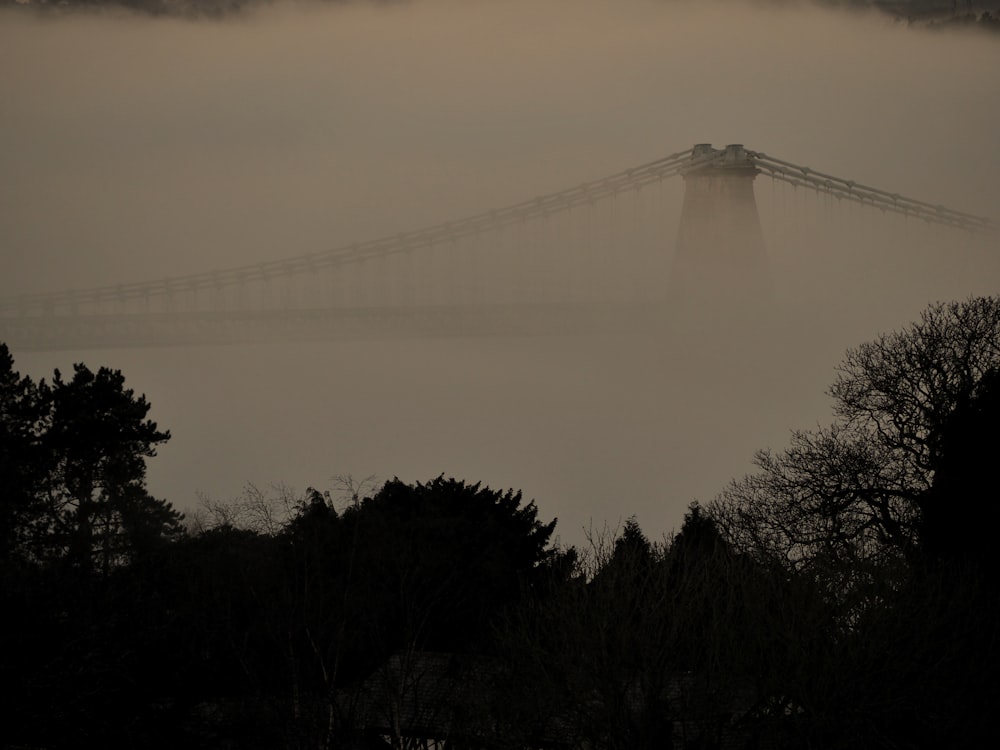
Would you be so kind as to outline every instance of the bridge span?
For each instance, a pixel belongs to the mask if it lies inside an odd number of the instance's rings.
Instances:
[[[637,330],[673,316],[710,316],[720,300],[737,301],[747,311],[768,303],[771,274],[753,187],[758,176],[816,195],[924,223],[975,234],[996,233],[996,221],[838,177],[735,144],[720,149],[699,145],[600,179],[471,216],[325,251],[169,278],[0,298],[0,339],[21,350],[101,348],[202,344],[267,340],[552,334]],[[678,176],[685,182],[679,221],[671,237],[637,226],[650,217],[624,216],[624,199],[643,194]]]

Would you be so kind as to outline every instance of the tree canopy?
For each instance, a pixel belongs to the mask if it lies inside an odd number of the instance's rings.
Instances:
[[[463,649],[486,635],[490,622],[540,575],[540,570],[555,553],[548,545],[557,521],[540,522],[534,502],[524,503],[520,492],[496,490],[441,476],[425,483],[408,484],[396,479],[387,482],[372,496],[343,511],[338,534],[342,554],[350,555],[340,566],[354,565],[356,579],[349,584],[356,589],[361,582],[366,588],[367,633],[381,642],[370,644],[379,650],[416,642],[426,648]]]
[[[166,502],[152,497],[145,488],[146,459],[155,456],[156,447],[171,438],[147,417],[151,405],[124,385],[123,373],[103,367],[94,373],[83,364],[75,364],[72,379],[65,380],[57,369],[50,384],[18,375],[7,345],[0,344],[0,461],[2,472],[4,554],[37,564],[66,565],[88,575],[95,572],[105,574],[180,532],[181,515]]]

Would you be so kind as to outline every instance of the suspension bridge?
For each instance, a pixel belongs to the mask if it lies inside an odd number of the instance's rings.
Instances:
[[[274,339],[511,335],[630,329],[669,315],[709,315],[720,299],[750,309],[769,300],[771,273],[754,190],[756,177],[843,204],[851,204],[925,224],[978,235],[993,235],[999,226],[993,220],[835,176],[735,144],[722,148],[702,144],[603,178],[463,218],[317,252],[160,279],[0,298],[0,341],[24,350],[202,344]],[[677,223],[638,221],[645,196],[678,179],[683,181],[683,200]],[[654,201],[653,212],[661,215],[665,208]]]

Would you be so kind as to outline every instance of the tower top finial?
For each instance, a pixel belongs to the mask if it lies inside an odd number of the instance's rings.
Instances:
[[[689,166],[683,171],[684,175],[703,172],[712,173],[720,170],[744,172],[755,175],[757,171],[753,155],[745,149],[742,144],[730,144],[721,149],[717,149],[708,143],[700,143],[693,146]]]

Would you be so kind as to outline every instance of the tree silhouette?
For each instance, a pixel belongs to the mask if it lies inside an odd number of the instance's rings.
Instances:
[[[51,384],[20,377],[13,369],[13,361],[5,345],[0,345],[0,387],[2,454],[4,469],[4,534],[6,546],[16,545],[19,556],[36,563],[65,565],[86,577],[93,573],[106,574],[181,532],[180,515],[167,503],[149,496],[145,486],[145,459],[155,455],[155,447],[169,439],[169,433],[159,431],[155,423],[146,419],[150,406],[145,398],[124,387],[122,372],[103,368],[94,373],[82,364],[75,365],[72,379],[65,380],[57,369]]]
[[[797,673],[790,675],[795,639],[813,631],[815,623],[795,618],[802,598],[785,579],[735,551],[726,543],[710,516],[696,504],[691,506],[679,534],[664,544],[650,544],[633,517],[616,537],[595,536],[574,574],[541,597],[527,599],[508,618],[502,631],[505,663],[511,668],[506,691],[498,697],[511,736],[527,747],[556,734],[562,742],[599,748],[738,747],[757,738],[766,744],[777,735],[760,728],[767,722],[786,718],[788,684],[808,684],[807,664],[795,665]],[[738,724],[753,709],[753,722]]]
[[[22,557],[28,543],[29,527],[41,511],[41,490],[44,473],[39,467],[44,467],[38,436],[45,426],[44,413],[37,384],[26,377],[22,377],[14,368],[13,358],[5,344],[0,343],[0,479],[0,558],[5,568],[14,561],[15,556]]]
[[[819,742],[826,746],[993,746],[998,730],[982,717],[1000,696],[997,604],[989,550],[996,528],[996,468],[1000,442],[996,427],[1000,412],[1000,298],[976,298],[963,302],[931,305],[914,324],[849,351],[831,391],[837,420],[828,428],[793,433],[791,446],[780,452],[764,451],[757,455],[758,473],[734,482],[709,508],[726,540],[761,564],[780,570],[795,592],[795,621],[817,624],[823,637],[817,641],[800,629],[798,658],[785,660],[774,677],[773,689],[793,697],[801,742]],[[797,665],[808,665],[806,680]]]
[[[753,550],[797,568],[811,567],[817,576],[828,576],[833,588],[850,589],[894,570],[902,572],[923,558],[928,525],[921,519],[930,507],[935,474],[944,467],[946,441],[955,444],[954,430],[948,431],[953,417],[990,385],[988,375],[1000,367],[1000,298],[987,297],[930,306],[913,325],[848,351],[832,389],[837,420],[828,428],[793,433],[790,447],[780,452],[764,450],[755,457],[759,472],[732,483],[712,505],[711,512],[732,542],[740,549]]]
[[[155,456],[155,446],[169,439],[169,432],[160,432],[154,422],[145,419],[150,407],[145,399],[124,388],[124,375],[103,367],[95,373],[78,363],[71,381],[63,380],[58,370],[47,392],[50,415],[48,428],[42,437],[42,444],[51,461],[46,491],[50,529],[48,554],[60,557],[83,572],[97,571],[105,575],[114,567],[129,563],[167,537],[180,533],[180,515],[166,502],[151,497],[145,489],[145,458]]]
[[[926,558],[931,563],[966,561],[974,563],[981,574],[991,574],[992,546],[1000,520],[1000,507],[995,501],[1000,489],[1000,368],[983,375],[974,393],[962,398],[939,432],[938,457],[931,488],[920,497],[921,516],[920,533]]]
[[[345,537],[356,541],[355,570],[363,571],[368,592],[365,607],[370,619],[368,632],[391,650],[416,647],[463,651],[488,636],[489,623],[533,581],[539,568],[554,555],[547,545],[557,522],[541,523],[534,502],[523,503],[521,492],[492,490],[486,487],[440,476],[426,483],[406,484],[397,479],[386,482],[375,495],[344,511],[342,519]]]
[[[5,723],[5,740],[57,746],[97,740],[106,746],[141,744],[136,717],[145,709],[146,689],[163,690],[163,684],[147,681],[159,660],[156,648],[169,621],[159,603],[162,582],[157,572],[169,542],[181,536],[180,514],[145,490],[145,461],[169,436],[148,419],[149,403],[124,386],[123,374],[103,367],[95,373],[79,364],[68,381],[57,370],[50,384],[19,376],[8,348],[0,343],[0,527],[2,542],[0,606],[16,649],[7,649],[0,661],[0,673],[20,690],[9,701],[11,721]]]

